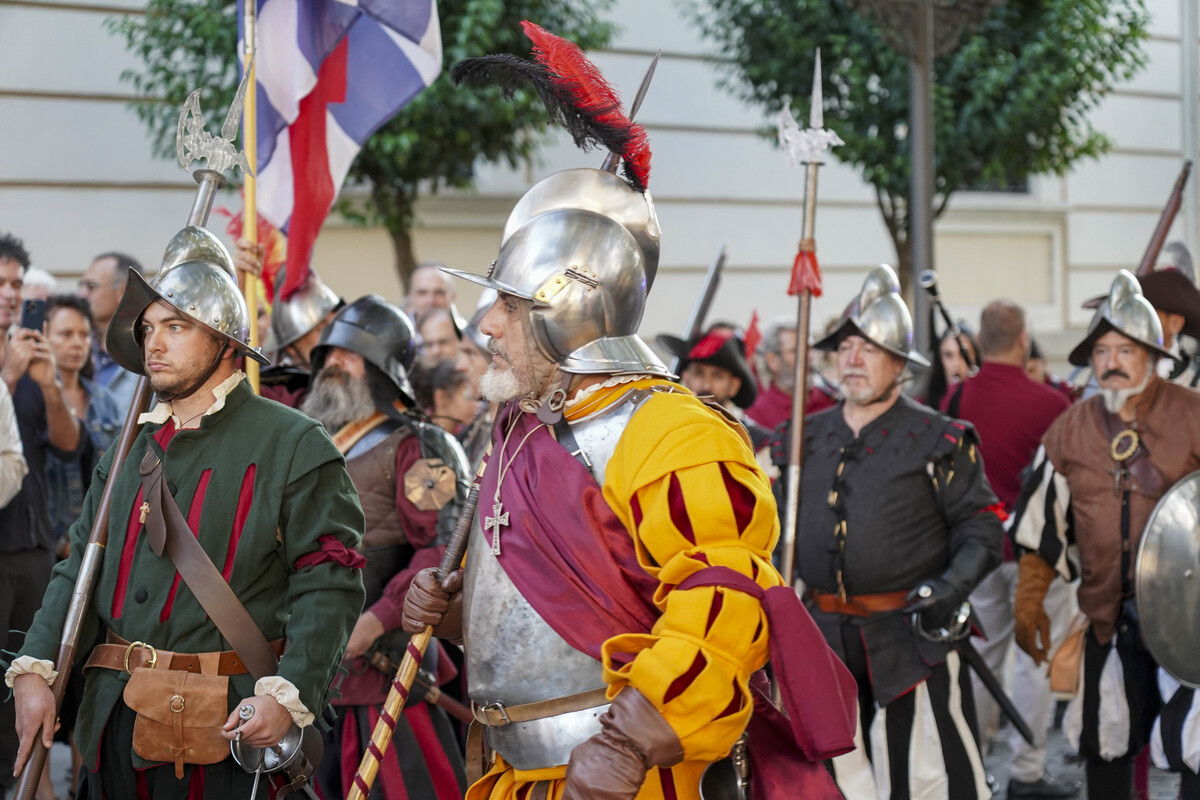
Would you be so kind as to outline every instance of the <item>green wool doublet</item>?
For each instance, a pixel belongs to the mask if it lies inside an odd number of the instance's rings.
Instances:
[[[139,464],[149,448],[161,454],[165,482],[209,557],[270,641],[287,636],[288,643],[277,673],[295,685],[305,706],[318,717],[328,700],[329,687],[364,599],[361,572],[329,556],[358,547],[365,522],[343,458],[320,425],[296,411],[254,395],[243,380],[226,397],[225,407],[201,420],[199,428],[175,432],[164,452],[155,437],[162,438],[162,424],[144,425],[115,481],[107,546],[80,645],[81,661],[104,626],[127,641],[141,641],[163,650],[192,653],[231,649],[179,576],[170,558],[152,553],[135,509],[141,487]],[[70,530],[71,556],[59,564],[20,654],[53,661],[89,534],[108,477],[114,450],[110,448],[98,466],[80,518]],[[87,766],[95,768],[100,736],[129,676],[122,671],[99,668],[88,671],[75,734]],[[230,678],[229,706],[253,694],[254,678],[246,673]],[[296,562],[304,556],[311,564],[297,569]],[[201,508],[192,508],[198,494]]]

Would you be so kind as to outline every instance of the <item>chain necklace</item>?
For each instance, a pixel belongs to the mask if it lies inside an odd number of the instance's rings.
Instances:
[[[547,427],[545,423],[541,423],[527,432],[505,464],[504,458],[511,435],[515,430],[519,415],[514,414],[504,438],[499,456],[499,473],[495,492],[493,498],[492,516],[484,518],[483,530],[491,530],[492,536],[491,554],[498,556],[501,551],[500,540],[502,527],[510,526],[510,514],[503,510],[503,505],[500,499],[500,493],[503,482],[518,454],[532,435],[541,429]]]

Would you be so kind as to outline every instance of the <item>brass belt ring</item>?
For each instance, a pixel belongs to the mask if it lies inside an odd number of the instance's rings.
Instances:
[[[1140,439],[1136,431],[1131,428],[1126,428],[1119,432],[1112,440],[1110,446],[1110,454],[1114,461],[1122,462],[1130,458],[1138,448],[1140,444]],[[1122,441],[1125,441],[1124,449],[1122,449]]]
[[[123,659],[123,668],[126,673],[132,675],[132,671],[130,668],[130,657],[134,648],[138,648],[145,649],[150,651],[150,658],[146,666],[151,669],[155,668],[158,658],[157,650],[152,646],[140,641],[134,641],[129,644],[125,651]]]

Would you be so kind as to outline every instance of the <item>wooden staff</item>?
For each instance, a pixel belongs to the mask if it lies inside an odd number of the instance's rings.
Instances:
[[[243,120],[243,149],[249,168],[244,172],[243,195],[243,235],[253,246],[258,243],[256,203],[256,100],[257,90],[254,58],[256,41],[256,0],[244,0],[244,25],[243,62],[247,77],[248,88],[244,97]],[[249,345],[256,348],[259,343],[258,316],[259,278],[250,273],[245,273],[243,290],[249,318]],[[250,386],[256,395],[260,392],[259,363],[252,358],[244,358],[244,367]]]
[[[792,272],[788,293],[798,297],[795,364],[792,411],[786,476],[785,525],[781,535],[781,573],[789,586],[794,583],[794,560],[795,534],[798,518],[803,451],[803,437],[806,411],[811,298],[821,294],[822,286],[816,255],[815,236],[815,221],[818,171],[823,154],[832,145],[842,143],[836,135],[823,129],[820,53],[818,49],[816,56],[809,129],[796,134],[791,142],[784,142],[791,159],[801,155],[806,168],[805,202],[802,235]],[[785,108],[783,113],[791,120],[790,111]]]
[[[423,631],[412,636],[386,699],[347,796],[347,800],[366,800],[379,769],[383,755],[389,746],[398,720],[408,699],[411,688],[419,670],[433,632],[432,626],[426,626]],[[436,570],[436,575],[439,582],[461,564],[478,503],[480,477],[486,462],[486,458],[481,464],[442,559]]]

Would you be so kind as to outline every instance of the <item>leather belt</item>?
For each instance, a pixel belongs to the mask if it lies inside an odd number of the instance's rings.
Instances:
[[[484,725],[495,727],[547,718],[608,704],[605,687],[559,698],[512,706],[506,706],[497,702],[482,706],[472,703],[472,712],[476,721]]]
[[[877,594],[847,596],[844,600],[837,594],[810,589],[807,594],[821,612],[861,617],[868,617],[874,614],[896,611],[908,604],[909,589]]]
[[[141,667],[156,667],[198,673],[202,672],[202,665],[216,661],[217,674],[227,676],[243,674],[249,671],[234,650],[209,653],[192,654],[161,650],[142,642],[129,642],[109,631],[106,643],[95,646],[84,666],[85,671],[94,667],[123,671],[131,674],[134,669]],[[277,657],[282,655],[286,639],[278,639],[269,644]]]

